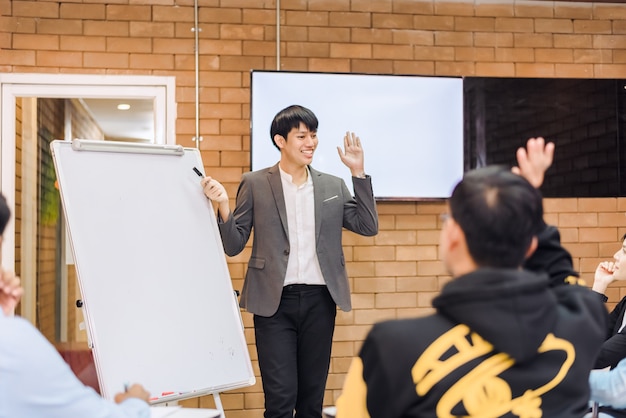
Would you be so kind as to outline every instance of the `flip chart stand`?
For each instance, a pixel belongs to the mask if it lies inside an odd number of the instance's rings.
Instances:
[[[253,385],[255,381],[241,319],[212,205],[204,195],[196,171],[204,168],[199,150],[180,146],[139,144],[87,140],[57,141],[50,143],[83,303],[82,308],[91,342],[100,388],[104,397],[111,399],[128,382],[142,383],[151,394],[173,393],[153,400],[154,404],[213,394],[217,408],[224,412],[218,393]]]

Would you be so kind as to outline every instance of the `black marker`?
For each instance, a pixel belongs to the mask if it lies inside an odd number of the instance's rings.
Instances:
[[[200,177],[204,177],[202,173],[195,167],[193,167],[193,171]]]

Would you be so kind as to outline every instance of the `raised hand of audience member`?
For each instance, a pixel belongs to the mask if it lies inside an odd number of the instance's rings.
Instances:
[[[527,179],[535,188],[539,188],[543,183],[545,173],[551,165],[553,161],[555,145],[551,142],[546,143],[543,137],[531,138],[527,141],[526,148],[521,147],[517,150],[516,155],[518,165],[512,168],[513,172]]]
[[[16,307],[20,300],[23,293],[23,289],[21,286],[21,280],[14,272],[0,269],[0,308],[5,316],[13,316]]]

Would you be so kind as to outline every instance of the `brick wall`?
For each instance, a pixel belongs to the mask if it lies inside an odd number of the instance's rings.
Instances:
[[[283,70],[453,76],[552,77],[567,78],[622,78],[626,72],[626,5],[586,2],[413,0],[281,0],[280,65]],[[176,75],[178,114],[176,130],[178,144],[192,146],[195,133],[193,0],[129,0],[39,1],[0,0],[0,72],[15,72]],[[326,404],[334,404],[350,360],[373,321],[429,313],[431,300],[449,278],[437,258],[438,214],[445,210],[442,202],[380,202],[381,231],[377,237],[365,238],[345,232],[345,251],[352,284],[354,311],[339,314]],[[233,199],[241,174],[249,169],[249,70],[276,68],[276,12],[273,0],[199,0],[200,116],[201,149],[206,172],[224,182]],[[549,220],[562,227],[563,237],[584,277],[591,277],[598,260],[610,257],[618,246],[619,235],[626,231],[626,199],[551,199],[546,202]],[[254,387],[222,394],[221,398],[230,418],[262,417],[263,400],[259,382]],[[228,260],[235,288],[241,287],[249,250]],[[256,359],[251,317],[243,314],[252,358]],[[610,303],[614,303],[626,293],[626,287],[611,286]],[[204,397],[185,404],[212,407],[212,398]]]

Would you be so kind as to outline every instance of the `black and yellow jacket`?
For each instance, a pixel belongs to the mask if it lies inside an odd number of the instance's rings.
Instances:
[[[588,409],[588,376],[605,335],[607,312],[602,302],[593,291],[580,285],[571,267],[571,257],[561,246],[557,229],[547,227],[540,239],[539,251],[529,261],[527,270],[481,269],[455,279],[448,283],[433,303],[436,313],[427,317],[383,322],[375,325],[364,342],[358,358],[353,361],[344,386],[344,391],[337,403],[337,418],[448,417],[582,417]]]

